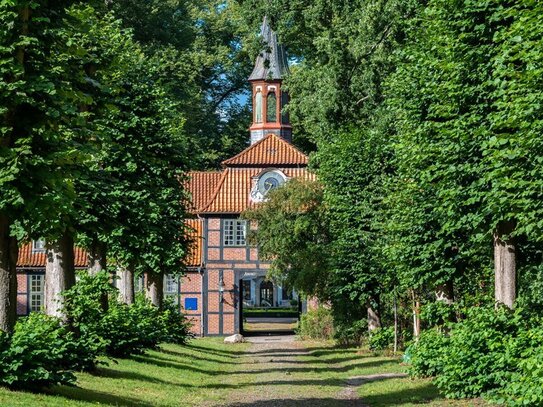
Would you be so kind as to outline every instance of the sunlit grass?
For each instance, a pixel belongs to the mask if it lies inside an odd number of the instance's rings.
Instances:
[[[0,406],[82,406],[97,405],[142,406],[166,406],[197,405],[217,399],[218,395],[223,387],[220,377],[227,374],[236,367],[238,352],[243,352],[247,344],[236,345],[235,350],[223,344],[221,339],[194,340],[190,346],[163,345],[160,351],[150,351],[145,355],[110,363],[107,367],[100,367],[95,374],[79,373],[77,387],[57,386],[46,390],[45,394],[9,390],[0,388]]]

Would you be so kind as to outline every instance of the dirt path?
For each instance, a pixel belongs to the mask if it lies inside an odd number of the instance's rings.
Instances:
[[[321,359],[305,346],[303,342],[289,341],[271,338],[252,344],[247,353],[238,357],[240,362],[234,373],[229,375],[225,382],[231,390],[226,401],[219,405],[234,407],[243,407],[247,406],[262,407],[289,407],[293,406],[320,407],[340,407],[344,406],[355,407],[367,407],[358,399],[356,388],[363,382],[373,378],[363,376],[347,379],[338,374],[338,371],[346,371],[342,364],[319,360]]]

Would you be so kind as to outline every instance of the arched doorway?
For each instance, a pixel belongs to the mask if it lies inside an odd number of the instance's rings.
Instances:
[[[261,282],[260,287],[260,302],[261,306],[265,306],[270,307],[274,306],[274,302],[273,297],[274,292],[273,283],[270,281],[265,280]]]

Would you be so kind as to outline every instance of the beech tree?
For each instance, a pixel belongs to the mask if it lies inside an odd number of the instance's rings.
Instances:
[[[323,188],[318,182],[292,179],[283,186],[270,192],[267,200],[253,209],[246,210],[242,216],[251,222],[252,227],[249,236],[249,241],[259,248],[259,257],[271,261],[270,277],[300,292],[311,296],[315,296],[322,301],[330,301],[329,288],[331,259],[328,251],[330,242],[327,212],[323,202]]]
[[[81,115],[77,108],[82,96],[72,85],[70,79],[74,77],[75,67],[69,51],[70,46],[62,29],[62,20],[69,2],[30,3],[29,2],[1,2],[2,80],[2,110],[6,120],[2,121],[1,142],[2,177],[0,186],[2,190],[0,208],[2,218],[0,235],[2,240],[0,244],[3,263],[0,267],[2,279],[1,329],[8,330],[13,326],[15,311],[15,264],[17,257],[17,246],[21,239],[51,236],[49,259],[54,260],[59,250],[69,243],[72,231],[66,225],[66,219],[72,215],[72,204],[74,197],[72,177],[76,175],[75,169],[82,160],[74,143],[81,120]],[[49,288],[47,296],[55,296],[58,291]],[[63,244],[52,243],[58,239],[63,240]]]

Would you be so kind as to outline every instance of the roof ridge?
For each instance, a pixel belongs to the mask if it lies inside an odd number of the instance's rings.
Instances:
[[[202,212],[206,210],[213,202],[218,195],[218,194],[224,183],[228,172],[229,172],[229,168],[225,168],[222,173],[221,178],[212,194],[210,196],[207,204],[206,204],[200,208],[197,209],[196,212]]]
[[[288,141],[274,133],[270,133],[258,141],[234,156],[228,159],[223,161],[222,164],[225,167],[229,167],[228,166],[236,163],[234,162],[245,155],[249,156],[251,152],[255,150],[262,144],[268,141],[273,143],[275,142],[283,145],[304,160],[307,161],[309,157],[297,147]]]
[[[246,148],[239,153],[234,156],[227,159],[222,162],[221,164],[225,164],[235,159],[252,150],[257,146],[259,145],[272,136],[279,137],[274,134],[274,133],[270,133],[255,143]]]

